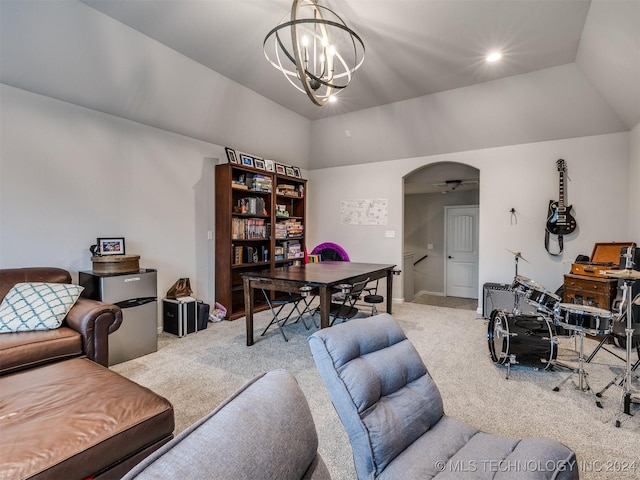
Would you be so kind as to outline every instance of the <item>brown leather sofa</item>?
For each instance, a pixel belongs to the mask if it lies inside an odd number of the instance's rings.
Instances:
[[[17,479],[84,479],[90,477],[97,479],[119,479],[135,465],[173,437],[174,421],[173,407],[168,400],[108,369],[108,335],[118,329],[122,321],[122,311],[117,307],[81,297],[71,309],[61,327],[54,330],[0,334],[0,478]],[[14,285],[21,282],[72,283],[69,272],[56,268],[0,269],[0,301]]]
[[[91,360],[104,366],[108,366],[108,335],[118,329],[122,321],[122,313],[119,307],[80,297],[71,309],[61,327],[57,329],[5,334],[0,335],[0,374],[62,359],[84,355]],[[7,269],[0,270],[0,302],[15,284],[25,282],[71,283],[71,276],[69,272],[60,268],[42,267]]]

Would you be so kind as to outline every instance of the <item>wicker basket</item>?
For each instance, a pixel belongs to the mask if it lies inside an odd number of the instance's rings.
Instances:
[[[93,273],[99,274],[112,273],[127,273],[139,271],[139,263],[140,255],[110,255],[108,256],[99,256],[91,257],[93,264]]]

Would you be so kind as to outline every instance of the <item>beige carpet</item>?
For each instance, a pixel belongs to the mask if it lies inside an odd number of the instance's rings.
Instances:
[[[575,450],[578,456],[581,478],[589,480],[640,478],[638,447],[640,443],[640,406],[632,406],[634,416],[623,415],[621,428],[613,426],[621,396],[620,387],[611,387],[602,398],[603,409],[597,408],[591,393],[577,390],[571,380],[555,393],[552,388],[568,375],[560,371],[536,371],[529,367],[513,367],[509,380],[505,378],[506,368],[491,361],[487,344],[487,322],[471,311],[406,303],[394,307],[394,316],[422,356],[442,394],[446,413],[490,432],[511,436],[546,436],[561,441]],[[351,449],[346,435],[314,366],[307,342],[308,332],[298,323],[287,328],[290,341],[286,344],[277,330],[270,330],[265,337],[259,337],[261,327],[267,324],[267,311],[256,317],[256,344],[250,348],[245,345],[245,324],[243,320],[210,324],[208,329],[181,339],[166,334],[160,335],[158,352],[112,367],[116,371],[148,387],[169,399],[175,407],[177,433],[215,407],[234,391],[257,374],[277,368],[286,368],[296,376],[309,402],[318,431],[320,450],[334,480],[350,480],[355,478]],[[622,362],[602,349],[587,367],[592,388],[599,391],[621,370]],[[563,337],[559,356],[568,361],[575,360],[574,341]],[[590,352],[595,343],[589,339],[586,351]]]

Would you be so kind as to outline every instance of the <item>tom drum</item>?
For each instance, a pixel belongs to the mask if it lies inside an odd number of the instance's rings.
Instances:
[[[512,289],[517,290],[523,295],[528,303],[536,307],[538,311],[550,314],[554,312],[555,306],[563,299],[545,289],[545,287],[525,277],[517,275],[512,284]]]

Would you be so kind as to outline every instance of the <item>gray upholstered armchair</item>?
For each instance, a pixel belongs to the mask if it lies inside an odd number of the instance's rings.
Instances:
[[[513,469],[501,467],[505,465],[520,465],[517,479],[577,479],[579,475],[574,452],[559,442],[541,438],[514,439],[485,433],[444,414],[442,398],[418,353],[393,318],[387,313],[371,317],[358,319],[316,332],[308,340],[318,369],[330,394],[331,400],[348,434],[352,447],[358,479],[409,479],[480,478],[503,479],[515,478]]]

